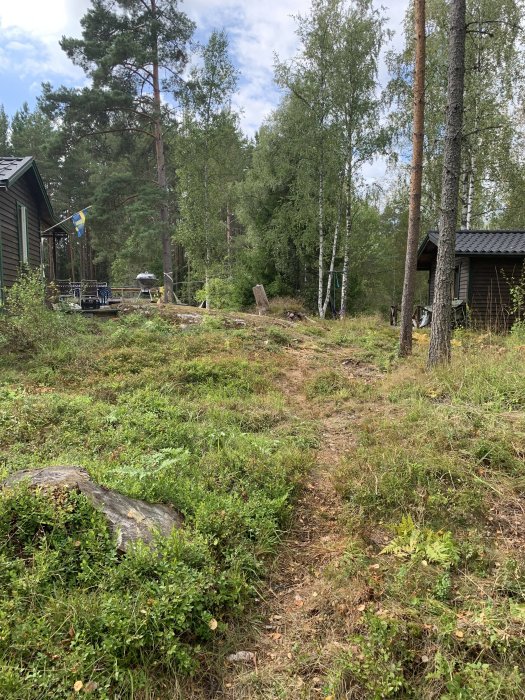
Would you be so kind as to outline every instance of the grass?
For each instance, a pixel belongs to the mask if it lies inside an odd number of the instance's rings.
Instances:
[[[453,364],[430,373],[425,369],[426,337],[420,333],[414,358],[398,364],[379,388],[372,412],[364,415],[356,428],[357,440],[340,464],[336,483],[349,508],[348,524],[354,544],[342,566],[355,585],[364,584],[373,591],[347,642],[350,649],[360,648],[360,654],[344,652],[333,665],[327,691],[339,698],[356,697],[473,698],[521,698],[525,679],[525,618],[523,536],[525,417],[523,410],[525,372],[519,340],[462,333],[456,339]],[[378,531],[389,546],[376,545]]]
[[[525,680],[525,468],[525,371],[522,338],[456,332],[452,365],[430,372],[425,368],[428,334],[417,332],[414,357],[401,361],[396,357],[397,333],[376,317],[289,325],[273,318],[253,320],[240,327],[227,315],[214,314],[200,325],[181,327],[167,312],[129,315],[103,325],[81,325],[19,354],[0,353],[0,476],[21,468],[80,463],[100,483],[136,497],[173,504],[185,517],[184,531],[158,543],[156,552],[140,545],[120,558],[102,520],[78,494],[36,492],[21,486],[0,494],[0,696],[7,700],[72,697],[77,691],[98,698],[211,698],[218,690],[226,697],[269,699],[420,698],[424,700],[521,699]],[[344,546],[316,540],[309,523],[304,523],[314,554],[303,575],[318,597],[291,604],[295,621],[303,620],[306,629],[281,629],[294,640],[278,666],[271,666],[283,640],[277,640],[254,673],[227,674],[226,653],[263,646],[264,623],[253,601],[273,595],[264,589],[264,575],[281,543],[301,484],[310,485],[313,449],[318,447],[340,497],[338,529]],[[292,556],[289,586],[295,591],[301,575]]]
[[[310,463],[314,433],[290,414],[277,383],[279,346],[267,347],[258,330],[225,329],[221,320],[182,330],[168,319],[132,315],[104,325],[76,327],[74,334],[32,353],[1,355],[0,461],[4,475],[16,469],[61,464],[81,464],[100,483],[135,497],[172,504],[185,516],[185,531],[159,544],[155,552],[139,544],[121,560],[100,516],[77,494],[35,492],[23,486],[1,492],[0,529],[1,586],[0,591],[0,696],[4,698],[69,698],[79,686],[97,698],[128,698],[141,691],[160,698],[167,679],[195,673],[204,658],[204,647],[227,633],[230,622],[257,594],[257,584],[287,522],[298,482]]]

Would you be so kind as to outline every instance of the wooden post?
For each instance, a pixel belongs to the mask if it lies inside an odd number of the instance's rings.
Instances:
[[[52,281],[54,281],[57,277],[57,257],[56,242],[55,231],[53,231],[52,242],[52,256],[53,260],[52,265]]]
[[[74,241],[73,234],[68,234],[67,238],[69,254],[71,271],[70,272],[70,278],[73,283],[75,282],[75,266],[74,245]]]
[[[265,315],[269,310],[269,302],[263,285],[257,285],[252,289],[256,302],[256,304],[259,315]]]

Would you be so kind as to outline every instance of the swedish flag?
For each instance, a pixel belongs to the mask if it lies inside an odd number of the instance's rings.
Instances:
[[[84,209],[72,215],[71,218],[77,232],[78,237],[80,237],[84,234],[85,230],[86,213],[87,209]]]

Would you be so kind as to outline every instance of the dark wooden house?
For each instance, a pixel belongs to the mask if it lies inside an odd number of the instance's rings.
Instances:
[[[36,164],[32,157],[17,158],[13,157],[0,157],[0,289],[12,286],[22,266],[37,267],[41,262],[41,232],[56,223],[50,200],[47,194]],[[64,233],[64,229],[56,228],[57,234]]]
[[[469,317],[474,327],[488,327],[499,330],[507,330],[514,320],[510,289],[521,281],[525,256],[525,230],[462,230],[457,232],[453,297],[465,301],[469,312]],[[433,302],[438,236],[438,231],[430,231],[421,244],[418,253],[418,270],[428,270],[429,274],[429,305]]]

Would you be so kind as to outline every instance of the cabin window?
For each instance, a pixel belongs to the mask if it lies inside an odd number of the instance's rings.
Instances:
[[[29,244],[27,218],[27,209],[24,205],[18,204],[17,211],[18,209],[18,224],[19,246],[19,259],[21,264],[25,265],[29,265]]]

